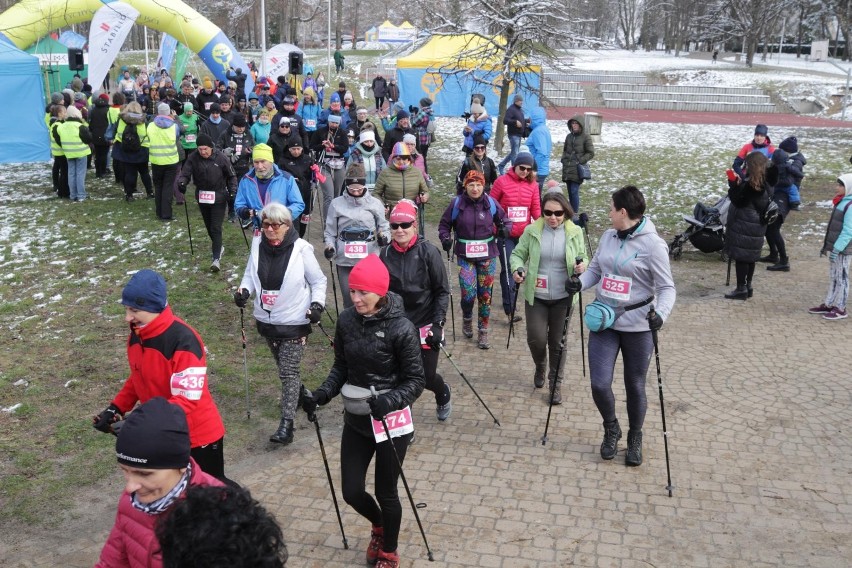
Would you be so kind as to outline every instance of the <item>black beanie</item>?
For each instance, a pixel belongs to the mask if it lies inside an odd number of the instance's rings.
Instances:
[[[196,146],[204,146],[214,148],[214,143],[211,136],[205,133],[202,133],[197,136],[196,141]]]
[[[798,151],[797,139],[794,135],[790,137],[786,138],[780,143],[779,147],[786,152],[791,154],[799,152]]]
[[[233,119],[233,126],[242,127],[248,126],[247,125],[247,121],[244,115],[240,114],[237,114]]]
[[[116,444],[116,454],[118,462],[127,466],[148,469],[176,469],[185,468],[189,464],[191,448],[188,425],[184,411],[178,406],[169,403],[164,397],[154,397],[130,413],[119,433]]]

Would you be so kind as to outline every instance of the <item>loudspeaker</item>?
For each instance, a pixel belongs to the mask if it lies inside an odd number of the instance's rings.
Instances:
[[[68,48],[68,65],[70,70],[79,71],[84,69],[84,61],[83,50],[79,48]]]
[[[297,75],[301,75],[303,72],[303,54],[300,52],[289,52],[289,70],[290,74]]]

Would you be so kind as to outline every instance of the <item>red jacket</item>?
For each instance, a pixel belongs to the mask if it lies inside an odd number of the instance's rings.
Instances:
[[[114,525],[104,546],[95,568],[161,568],[162,559],[159,553],[159,545],[154,532],[155,524],[159,519],[159,515],[149,515],[132,507],[130,495],[125,492],[120,499]],[[192,466],[190,485],[224,486],[221,481],[203,472],[197,464],[191,460]]]
[[[133,409],[137,402],[143,403],[154,397],[162,397],[182,408],[186,415],[190,433],[191,444],[193,448],[215,442],[224,436],[225,430],[221,417],[208,388],[205,348],[200,337],[196,331],[174,315],[169,306],[150,323],[140,329],[131,332],[127,346],[127,354],[131,373],[113,402],[123,414]]]
[[[514,239],[519,239],[526,226],[541,216],[541,205],[538,186],[534,177],[529,175],[526,181],[519,178],[512,168],[495,181],[489,195],[496,200],[506,212],[508,219],[512,221],[510,237]]]

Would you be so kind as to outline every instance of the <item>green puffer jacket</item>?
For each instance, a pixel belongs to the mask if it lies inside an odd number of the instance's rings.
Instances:
[[[541,252],[542,233],[544,228],[545,218],[541,217],[526,227],[510,258],[510,268],[513,273],[519,268],[526,265],[527,269],[526,278],[523,285],[523,296],[528,304],[533,305],[535,298],[535,287]],[[570,220],[566,220],[563,224],[566,241],[565,258],[568,274],[572,274],[576,256],[581,256],[584,262],[589,263],[584,241],[583,231]],[[564,287],[564,283],[555,283],[555,285]],[[579,299],[575,296],[575,302]]]
[[[406,169],[402,171],[396,168],[391,161],[381,172],[378,177],[372,195],[380,200],[388,207],[393,207],[400,199],[408,199],[413,201],[419,196],[428,196],[428,187],[421,171],[412,164]]]

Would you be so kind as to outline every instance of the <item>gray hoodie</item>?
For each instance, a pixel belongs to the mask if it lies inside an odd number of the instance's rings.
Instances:
[[[664,321],[668,319],[676,300],[676,292],[669,261],[667,244],[657,233],[653,222],[647,217],[643,217],[640,227],[624,240],[619,239],[615,229],[610,229],[603,233],[596,251],[586,270],[580,277],[584,289],[595,286],[595,298],[613,307],[618,315],[613,328],[618,331],[629,332],[649,331],[649,327],[646,318],[651,305],[625,312],[624,307],[641,302],[650,297],[654,297],[652,304]],[[629,297],[618,292],[618,287],[626,282],[630,284]],[[616,293],[604,291],[604,282],[609,283]]]
[[[373,232],[375,238],[367,243],[366,254],[378,253],[379,247],[376,239],[380,233],[386,236],[390,235],[389,223],[385,218],[385,209],[383,203],[366,191],[364,195],[356,198],[350,195],[344,187],[343,193],[338,197],[333,199],[330,204],[324,233],[324,241],[325,247],[334,247],[336,253],[334,259],[335,263],[340,266],[354,266],[361,258],[350,258],[345,255],[344,242],[340,237],[341,233],[347,228],[363,227]]]

